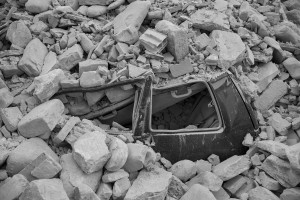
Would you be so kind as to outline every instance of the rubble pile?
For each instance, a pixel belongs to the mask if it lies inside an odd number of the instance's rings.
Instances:
[[[59,199],[128,200],[148,199],[175,200],[235,200],[300,200],[300,111],[299,106],[300,86],[298,81],[300,77],[300,17],[300,3],[296,0],[281,1],[277,0],[154,0],[148,1],[118,0],[0,0],[0,183],[0,200],[28,199],[51,200]],[[106,124],[91,115],[108,105],[124,101],[133,102],[136,94],[132,83],[97,92],[89,91],[90,88],[104,87],[124,81],[152,77],[155,87],[164,86],[175,80],[185,81],[197,78],[208,80],[225,72],[235,76],[248,101],[253,105],[259,125],[259,134],[255,136],[245,132],[243,145],[249,148],[245,155],[235,155],[224,160],[213,154],[207,158],[200,158],[196,161],[182,160],[173,164],[152,149],[149,140],[136,140],[129,128],[118,123]],[[185,129],[183,118],[175,118],[180,114],[189,115],[191,102],[186,101],[152,117],[153,126],[159,129]],[[74,90],[64,95],[64,90]]]

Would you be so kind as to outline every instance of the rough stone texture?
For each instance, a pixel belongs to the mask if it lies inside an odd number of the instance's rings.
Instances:
[[[273,155],[269,155],[263,163],[262,165],[262,169],[269,175],[276,180],[283,186],[287,188],[295,187],[296,185],[300,183],[300,173],[292,169],[290,165],[287,161],[281,159]]]
[[[35,78],[34,80],[35,88],[34,95],[42,102],[48,101],[60,88],[60,81],[64,79],[65,79],[65,77],[64,72],[60,69],[55,69],[51,71],[44,75],[41,75]]]
[[[116,181],[125,177],[129,177],[129,173],[125,171],[122,169],[119,170],[114,172],[112,172],[106,171],[104,175],[102,177],[102,181],[105,183],[111,183]]]
[[[279,182],[269,176],[264,172],[260,172],[259,175],[259,179],[262,186],[267,189],[272,191],[276,191],[280,190],[281,186],[280,186]]]
[[[216,199],[213,194],[209,191],[209,189],[204,186],[203,186],[199,184],[195,184],[184,194],[180,200],[216,200]]]
[[[63,200],[69,200],[68,196],[64,190],[63,185],[60,179],[42,179],[40,180],[36,180],[32,181],[22,194],[19,199],[22,200],[30,200],[28,199],[35,200],[52,200],[56,199]]]
[[[168,187],[172,179],[172,174],[160,168],[156,167],[150,171],[142,170],[134,181],[132,185],[129,189],[124,199],[125,200],[146,199],[155,197],[155,199],[161,200],[165,199],[166,196],[168,191]]]
[[[109,183],[105,183],[101,182],[98,189],[96,194],[97,194],[98,197],[102,200],[109,200],[111,197],[113,192],[112,189],[113,189],[111,184]]]
[[[4,108],[0,109],[0,113],[2,121],[4,122],[5,126],[6,127],[8,131],[13,132],[17,130],[17,127],[19,122],[22,118],[23,116],[19,108],[17,107],[10,107],[8,108]]]
[[[89,71],[87,72],[83,72],[80,78],[80,86],[84,88],[93,87],[104,85],[105,81],[97,71]]]
[[[167,35],[167,48],[170,53],[174,56],[177,61],[182,60],[189,53],[188,42],[188,36],[186,30],[182,29],[176,25],[166,20],[161,20],[156,24],[155,28],[157,31]]]
[[[113,188],[113,195],[112,193],[113,199],[124,199],[125,196],[131,185],[130,180],[129,181],[128,177],[127,177],[120,179],[115,182]]]
[[[235,196],[236,196],[236,195],[238,191],[239,190],[243,187],[245,187],[247,180],[244,176],[239,175],[227,181],[223,184],[223,188],[231,194]]]
[[[219,51],[219,59],[221,59],[221,63],[225,63],[226,66],[230,66],[240,62],[244,59],[246,51],[246,47],[245,45],[238,34],[230,32],[217,30],[215,30],[211,33],[211,37],[215,42]]]
[[[136,42],[137,41],[139,37],[138,35],[138,31],[147,14],[151,4],[149,1],[136,1],[128,5],[126,9],[115,17],[113,21],[115,39],[119,42],[123,42],[128,44],[132,44]]]
[[[5,163],[10,153],[11,152],[5,149],[1,149],[0,154],[0,167]]]
[[[31,171],[31,175],[37,178],[38,179],[48,179],[52,178],[60,172],[62,168],[58,161],[54,160],[53,158],[46,154],[46,159],[44,160]]]
[[[18,125],[18,129],[21,135],[28,138],[39,136],[50,133],[52,131],[59,121],[64,111],[64,107],[63,103],[59,100],[58,99],[54,99],[41,104],[33,109],[26,115],[22,118]]]
[[[22,194],[25,189],[29,184],[29,183],[26,178],[23,175],[19,174],[15,174],[11,179],[7,179],[4,184],[0,186],[0,194],[1,200],[9,200],[18,199],[18,197]]]
[[[102,6],[108,5],[113,1],[109,0],[78,0],[80,6],[81,5],[104,5]]]
[[[46,55],[46,56],[44,60],[44,64],[42,68],[42,70],[40,75],[42,75],[46,74],[51,71],[55,69],[57,66],[58,62],[56,53],[55,53],[51,51]]]
[[[102,169],[111,156],[111,153],[110,153],[106,144],[106,135],[100,132],[88,132],[90,133],[86,133],[80,137],[78,139],[74,144],[73,147],[73,157],[76,162],[84,172],[89,174],[97,171],[102,170]]]
[[[262,112],[266,111],[271,107],[282,97],[287,93],[287,84],[284,82],[280,80],[275,80],[271,82],[271,83],[265,91],[260,96],[255,99],[254,104],[255,107]]]
[[[295,144],[286,148],[286,154],[288,159],[290,163],[292,168],[299,170],[300,170],[300,143],[296,143],[298,144]]]
[[[200,184],[206,187],[211,191],[218,191],[222,187],[223,181],[216,175],[210,172],[206,171],[205,172],[201,172],[201,173],[194,177],[189,181],[185,184],[190,188],[192,185],[196,184]]]
[[[110,143],[109,146],[109,150],[111,154],[111,156],[109,160],[107,162],[105,166],[106,169],[110,171],[117,171],[123,167],[126,162],[128,155],[128,149],[127,145],[123,141],[119,139],[114,137]]]
[[[155,161],[156,157],[155,152],[150,148],[144,145],[140,144],[133,143],[129,143],[127,144],[128,148],[128,155],[127,160],[124,166],[122,167],[128,172],[135,172],[143,168],[143,166],[147,166]]]
[[[38,157],[40,154],[45,153],[52,157],[53,159],[57,161],[59,160],[57,156],[43,140],[39,138],[32,138],[23,142],[16,148],[11,152],[7,160],[7,164],[6,169],[8,173],[13,175],[18,173],[20,171],[28,164]]]
[[[13,102],[14,98],[12,94],[9,90],[9,89],[5,87],[6,88],[1,88],[0,91],[0,108],[5,108],[7,107]]]
[[[73,158],[71,153],[67,154],[65,154],[61,157],[60,161],[61,167],[62,165],[62,170],[60,174],[60,179],[62,180],[64,188],[69,198],[73,198],[74,194],[75,187],[81,184],[85,184],[90,187],[95,192],[98,188],[99,181],[101,180],[102,174],[102,170],[89,174],[84,173],[77,164]]]
[[[6,37],[8,41],[9,41],[14,45],[18,46],[22,48],[25,48],[30,41],[32,40],[32,36],[30,31],[23,21],[15,21],[11,23],[7,31]]]
[[[90,187],[84,184],[80,184],[82,185],[78,185],[75,189],[74,194],[74,200],[103,200],[101,199],[100,199]]]
[[[294,44],[296,44],[300,42],[300,35],[290,27],[284,24],[279,24],[273,27],[274,29],[275,35],[277,40],[284,42],[290,42]]]
[[[202,172],[209,171],[209,173],[212,169],[212,164],[209,162],[205,160],[200,159],[202,160],[197,160],[195,164],[196,165],[197,173],[198,174],[200,174]]]
[[[288,70],[288,71],[291,77],[295,79],[300,79],[300,63],[296,58],[292,57],[291,57],[287,59],[283,62],[284,67]]]
[[[268,200],[266,199],[271,200],[280,200],[277,196],[270,191],[265,188],[258,186],[260,187],[257,187],[249,191],[249,200]]]
[[[286,135],[288,134],[288,130],[291,126],[292,124],[285,119],[283,119],[281,115],[278,113],[274,113],[269,119],[268,123],[281,135]]]
[[[59,67],[64,70],[70,70],[78,64],[83,58],[83,51],[82,47],[78,44],[76,44],[74,45],[62,54],[58,56],[58,67]]]
[[[278,68],[274,63],[270,62],[269,63],[259,66],[258,71],[258,79],[259,79],[257,83],[256,83],[259,88],[259,92],[263,92],[272,81],[280,72]]]
[[[37,37],[29,42],[25,49],[22,57],[17,66],[29,76],[37,76],[41,73],[42,67],[44,63],[44,59],[48,53],[48,49]]]
[[[300,24],[300,11],[296,9],[291,10],[286,12],[286,17],[287,15],[288,20],[296,24]]]
[[[280,194],[280,199],[283,200],[298,200],[300,197],[300,188],[298,187],[295,188],[285,189],[281,195]]]
[[[88,17],[97,17],[107,13],[108,11],[106,6],[94,5],[92,6],[91,6],[87,9],[87,13],[86,13]]]
[[[98,59],[94,60],[90,59],[86,59],[88,60],[85,60],[79,63],[79,75],[81,76],[83,72],[93,71],[97,71],[98,67],[101,66],[106,67],[107,69],[108,65],[108,62],[104,60]]]
[[[25,5],[26,10],[34,14],[36,14],[44,12],[48,10],[50,6],[51,2],[51,0],[28,0],[26,4]]]
[[[193,24],[193,27],[201,29],[208,31],[219,30],[228,30],[231,28],[230,27],[227,15],[223,13],[212,10],[200,9],[191,15],[191,20]]]
[[[168,189],[168,196],[172,197],[176,199],[180,199],[188,190],[189,188],[179,179],[175,176],[173,175],[170,183]]]
[[[53,141],[55,145],[58,145],[64,141],[67,136],[76,124],[80,123],[81,121],[79,117],[71,117],[66,123],[62,129],[60,130],[58,134],[53,137]]]
[[[214,167],[213,172],[215,174],[221,178],[224,181],[228,180],[236,176],[249,169],[251,165],[250,159],[248,157],[244,156],[239,156],[235,155],[227,159]]]
[[[263,150],[267,151],[274,155],[283,159],[287,159],[286,150],[288,147],[287,145],[276,141],[268,140],[264,140],[266,141],[259,141],[256,143],[258,148],[262,149]]]
[[[170,172],[173,172],[171,173],[182,181],[185,182],[191,178],[196,175],[196,171],[197,171],[195,163],[189,160],[181,160],[171,166]]]

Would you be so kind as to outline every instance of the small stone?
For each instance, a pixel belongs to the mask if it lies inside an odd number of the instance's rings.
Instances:
[[[89,7],[88,7],[86,15],[89,17],[97,17],[105,14],[109,11],[108,10],[106,6],[94,5]]]
[[[218,165],[220,163],[220,159],[219,156],[218,156],[214,154],[211,155],[206,159],[214,166]]]
[[[296,143],[298,144],[295,144],[286,148],[286,153],[288,160],[289,160],[292,167],[297,170],[300,170],[300,143]]]
[[[90,174],[97,171],[102,170],[102,169],[111,156],[111,155],[105,142],[106,138],[106,134],[99,132],[90,132],[85,134],[78,138],[78,140],[74,143],[73,148],[73,155],[74,159],[76,162],[85,173]]]
[[[98,72],[94,71],[90,71],[86,72],[83,72],[83,73],[80,78],[80,86],[84,88],[100,86],[104,84],[105,82],[105,81]]]
[[[277,196],[270,191],[263,187],[259,187],[261,186],[257,187],[249,191],[249,200],[267,200],[265,199],[272,200],[280,200]]]
[[[291,57],[287,59],[283,62],[284,67],[287,69],[287,70],[292,78],[297,79],[297,80],[300,79],[300,63],[296,58],[292,57]]]
[[[8,89],[9,88],[1,88],[0,91],[0,108],[6,108],[13,102],[14,98],[12,94]]]
[[[51,2],[50,0],[28,0],[25,5],[26,10],[34,14],[38,14],[46,11],[49,9]]]
[[[58,57],[58,61],[59,61],[58,65],[61,69],[66,70],[70,70],[78,64],[83,58],[83,50],[79,44],[76,44],[74,45]]]
[[[64,111],[64,107],[63,103],[59,100],[58,99],[54,99],[41,104],[33,109],[26,115],[21,119],[18,125],[18,129],[21,135],[28,138],[33,137],[39,136],[50,133],[55,127],[61,118],[62,115]]]
[[[129,177],[129,176],[128,172],[127,172],[122,169],[119,170],[114,172],[112,172],[106,171],[104,175],[102,177],[102,181],[105,183],[111,183],[123,178],[128,177]]]
[[[274,113],[269,119],[269,124],[281,135],[286,135],[288,134],[288,130],[291,126],[291,123],[287,121],[288,120],[282,118],[282,116],[278,113]]]
[[[211,191],[218,191],[222,187],[223,181],[216,175],[210,172],[206,171],[205,172],[201,172],[201,173],[194,177],[189,181],[185,184],[190,188],[192,185],[196,184],[200,184],[206,187]]]
[[[197,168],[195,163],[189,160],[182,160],[172,165],[172,166],[170,170],[174,176],[175,176],[181,180],[181,181],[185,182],[196,175]]]
[[[63,187],[62,181],[59,179],[54,178],[56,179],[47,179],[35,180],[29,183],[29,185],[22,194],[19,199],[22,200],[33,199],[48,200],[52,199],[69,200],[69,199]]]
[[[220,177],[223,181],[229,180],[230,179],[240,174],[249,169],[251,164],[250,159],[245,156],[236,156],[236,155],[229,158],[217,165],[213,168],[213,173]]]
[[[17,130],[19,121],[22,119],[23,115],[19,109],[18,107],[11,107],[7,108],[4,108],[0,109],[0,112],[1,118],[3,121],[8,131],[13,132]]]
[[[202,160],[197,160],[195,164],[197,170],[197,174],[200,174],[202,172],[208,171],[209,173],[212,169],[212,164],[210,162],[200,159]]]
[[[182,200],[216,200],[216,199],[213,194],[209,191],[209,189],[204,186],[203,186],[199,184],[195,184],[179,199]]]
[[[11,179],[7,179],[7,181],[5,181],[3,185],[0,186],[0,194],[1,200],[11,200],[18,199],[18,197],[22,194],[25,189],[29,184],[29,183],[26,178],[23,175],[19,174],[15,174]]]
[[[46,56],[44,60],[44,63],[42,68],[41,73],[40,75],[44,75],[53,70],[57,67],[58,62],[56,53],[55,53],[51,51],[49,51],[49,52]]]

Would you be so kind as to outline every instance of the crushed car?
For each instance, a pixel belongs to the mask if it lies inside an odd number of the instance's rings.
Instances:
[[[249,133],[255,135],[259,129],[256,117],[252,108],[230,72],[225,72],[209,79],[194,77],[186,80],[180,79],[173,79],[162,85],[155,84],[152,77],[130,79],[97,87],[87,88],[69,88],[60,90],[56,95],[57,98],[63,94],[68,100],[65,105],[69,110],[70,114],[79,116],[82,119],[98,119],[101,124],[110,125],[115,122],[131,130],[134,138],[147,141],[151,145],[154,150],[173,163],[182,159],[197,160],[207,157],[212,154],[219,155],[220,159],[225,159],[233,155],[245,153],[246,149],[242,144],[245,135]]]

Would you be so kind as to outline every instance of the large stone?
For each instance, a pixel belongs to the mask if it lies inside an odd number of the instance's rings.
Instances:
[[[135,143],[129,143],[127,144],[128,148],[128,155],[127,160],[124,166],[122,167],[128,172],[135,172],[143,168],[143,167],[155,162],[155,152],[150,148],[144,145]]]
[[[62,170],[60,174],[60,179],[62,180],[64,188],[69,198],[73,198],[74,194],[74,191],[76,187],[82,184],[86,184],[88,186],[95,192],[98,188],[99,181],[101,180],[102,175],[102,171],[95,172],[90,174],[86,174],[86,173],[82,171],[73,158],[71,153],[68,154],[63,154],[65,155],[61,156],[60,163],[62,167]]]
[[[157,31],[167,35],[167,48],[170,53],[174,56],[177,61],[182,60],[189,52],[188,44],[189,44],[188,40],[188,36],[186,30],[182,29],[176,25],[166,20],[161,20],[156,24],[155,28]]]
[[[258,82],[255,84],[258,86],[259,90],[259,92],[263,92],[272,81],[280,72],[278,68],[274,63],[270,62],[269,63],[259,66],[258,71]]]
[[[206,171],[205,172],[201,172],[201,173],[194,177],[189,181],[185,184],[190,188],[192,185],[196,184],[200,184],[206,187],[211,191],[217,191],[221,188],[223,183],[222,179],[221,179],[216,175],[210,172]]]
[[[236,176],[249,169],[251,165],[251,162],[249,158],[245,156],[239,156],[235,155],[227,159],[214,167],[213,172],[215,174],[221,178],[224,181],[228,180]]]
[[[196,170],[196,165],[193,161],[187,160],[181,160],[171,166],[170,172],[173,172],[171,173],[182,181],[185,182],[191,178],[196,175],[197,169]]]
[[[59,160],[58,157],[51,149],[42,139],[38,138],[33,138],[26,140],[23,142],[12,151],[9,156],[7,160],[7,164],[6,169],[8,173],[13,175],[18,173],[19,172],[27,165],[37,158],[40,154],[44,153],[47,154],[57,161]]]
[[[210,192],[208,188],[199,184],[195,184],[187,191],[185,195],[181,196],[183,197],[179,199],[181,200],[216,200],[216,199],[212,193]]]
[[[107,147],[106,142],[107,136],[104,134],[100,132],[88,132],[90,133],[86,133],[80,137],[78,139],[74,144],[73,147],[73,157],[76,162],[85,173],[90,174],[97,171],[102,170],[102,169],[111,156],[111,154]]]
[[[58,57],[58,67],[59,67],[64,70],[70,70],[78,64],[83,58],[83,50],[79,44],[76,44],[74,45]]]
[[[274,80],[260,96],[255,99],[254,104],[255,107],[262,112],[265,112],[270,108],[282,97],[287,93],[288,89],[288,87],[286,83],[281,80]]]
[[[264,172],[263,171],[259,173],[259,178],[261,185],[265,188],[269,190],[276,191],[280,190],[281,186],[278,181],[277,181],[269,176]]]
[[[45,154],[46,159],[45,159],[40,163],[31,171],[31,175],[37,178],[38,179],[48,179],[52,178],[58,174],[61,170],[62,168],[60,164],[55,160],[51,157],[49,155]]]
[[[300,143],[298,143],[291,146],[288,146],[286,149],[286,154],[289,161],[292,167],[293,168],[300,171]]]
[[[21,135],[28,138],[39,136],[51,133],[51,132],[55,127],[61,118],[62,115],[64,111],[64,105],[61,101],[57,99],[54,99],[41,104],[33,109],[26,115],[22,118],[18,125],[18,129]]]
[[[244,1],[241,5],[240,9],[239,10],[239,18],[240,18],[244,21],[248,21],[249,19],[250,17],[250,19],[254,17],[258,18],[261,22],[262,21],[266,19],[266,17],[259,13],[257,10],[250,6],[250,4],[246,1]]]
[[[37,76],[41,73],[42,67],[44,63],[44,59],[48,53],[48,49],[37,37],[29,42],[25,49],[22,57],[17,66],[29,76]]]
[[[24,176],[20,174],[15,174],[11,179],[7,179],[4,183],[4,184],[0,186],[0,194],[1,200],[11,200],[18,199],[18,198],[23,192],[29,184],[29,183],[25,177]]]
[[[280,199],[283,200],[299,200],[300,198],[300,188],[298,187],[296,188],[285,189],[281,195],[280,194]]]
[[[136,42],[139,38],[138,31],[147,14],[151,4],[149,1],[135,1],[128,5],[126,9],[115,17],[113,21],[115,39],[119,42],[123,42],[128,44],[132,44]]]
[[[26,4],[25,5],[26,10],[32,13],[37,14],[47,11],[50,7],[51,3],[51,0],[28,0]]]
[[[246,48],[245,44],[244,44],[239,35],[231,32],[216,30],[214,30],[211,34],[211,38],[213,39],[216,44],[219,51],[219,56],[220,62],[225,64],[226,67],[231,66],[242,61],[245,58]]]
[[[265,160],[262,165],[262,170],[263,170],[273,178],[278,181],[281,185],[287,188],[289,188],[294,187],[300,183],[300,173],[291,168],[290,164],[286,161],[279,158],[273,155],[269,155]]]
[[[249,200],[280,200],[277,196],[270,191],[263,187],[258,186],[258,187],[255,188],[249,191]]]
[[[161,200],[165,199],[166,196],[168,191],[168,187],[170,183],[172,178],[172,174],[158,167],[153,167],[155,168],[150,171],[142,170],[139,174],[137,178],[129,189],[124,199],[125,200],[147,199],[153,198]]]
[[[175,199],[179,199],[187,192],[189,188],[179,179],[175,176],[173,175],[170,183],[168,189],[168,196],[175,198]]]
[[[53,70],[44,75],[41,75],[35,78],[34,80],[35,88],[34,95],[42,102],[48,101],[60,88],[60,84],[61,80],[64,80],[65,78],[64,72],[60,69],[56,69],[54,70]]]
[[[10,108],[6,108],[0,109],[0,113],[2,121],[4,122],[5,126],[8,131],[13,132],[17,130],[18,124],[21,119],[22,119],[23,115],[18,107],[8,107]]]
[[[111,156],[107,163],[106,162],[105,168],[110,171],[117,171],[123,167],[126,162],[128,155],[128,148],[126,144],[121,140],[115,137],[114,137],[110,143],[109,146],[109,150],[111,154]]]
[[[81,5],[100,5],[104,6],[108,5],[114,1],[110,0],[78,0],[80,6]]]
[[[125,196],[131,185],[130,181],[128,177],[127,177],[120,179],[115,182],[113,188],[113,193],[112,195],[113,199],[124,199]]]
[[[222,30],[229,30],[230,28],[229,22],[228,20],[228,16],[224,13],[213,10],[200,9],[191,15],[191,20],[193,24],[193,27],[200,29],[207,30],[205,31]]]
[[[300,62],[295,58],[293,57],[291,57],[287,59],[283,62],[284,67],[286,68],[292,78],[296,79],[300,79]]]
[[[288,121],[287,120],[282,118],[282,116],[278,113],[274,113],[269,119],[268,123],[281,135],[287,135],[288,133],[289,128],[293,125]]]
[[[32,40],[32,36],[30,31],[23,21],[15,21],[11,23],[7,31],[6,37],[8,41],[10,41],[12,44],[22,48],[25,48],[30,41]]]
[[[59,179],[42,179],[40,180],[36,180],[32,181],[22,194],[19,199],[22,200],[30,200],[28,199],[35,200],[53,200],[57,199],[62,200],[69,200],[69,199],[63,187],[62,181]]]
[[[281,143],[277,141],[267,140],[262,140],[264,141],[259,141],[256,143],[258,148],[263,149],[261,150],[267,151],[274,155],[283,159],[287,159],[286,150],[289,147],[285,144]]]

